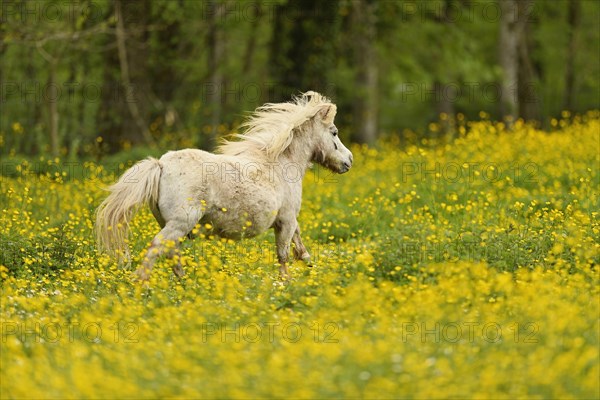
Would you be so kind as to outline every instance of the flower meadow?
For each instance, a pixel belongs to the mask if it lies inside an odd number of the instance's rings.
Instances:
[[[600,112],[579,116],[563,115],[546,132],[517,120],[511,129],[487,120],[460,123],[454,138],[432,139],[390,138],[373,147],[353,146],[355,161],[352,171],[341,176],[314,167],[304,178],[303,208],[299,219],[304,241],[315,262],[311,269],[298,260],[290,268],[292,279],[286,284],[278,279],[273,232],[236,242],[203,236],[183,243],[181,255],[186,274],[181,280],[172,275],[169,259],[158,262],[148,285],[141,285],[131,276],[147,245],[159,228],[148,209],[142,209],[131,223],[130,246],[135,259],[128,269],[96,251],[93,229],[95,209],[107,192],[103,191],[127,166],[43,159],[23,161],[13,157],[4,161],[0,205],[1,347],[0,398],[596,398],[600,397],[599,327],[600,201]]]

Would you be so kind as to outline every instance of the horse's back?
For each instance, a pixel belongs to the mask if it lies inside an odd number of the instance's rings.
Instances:
[[[162,156],[160,160],[162,167],[159,207],[161,215],[167,220],[178,218],[188,214],[196,215],[189,210],[200,207],[204,216],[203,220],[213,225],[218,233],[227,237],[235,237],[240,235],[253,236],[269,228],[272,224],[283,201],[283,194],[279,183],[273,180],[273,172],[262,168],[260,163],[248,157],[216,154],[196,149],[187,149],[176,151],[171,151]]]
[[[169,151],[160,158],[160,162],[164,165],[168,165],[169,163],[173,163],[177,164],[181,162],[195,162],[200,163],[210,161],[216,157],[216,155],[203,150],[195,149],[183,149],[179,150]]]

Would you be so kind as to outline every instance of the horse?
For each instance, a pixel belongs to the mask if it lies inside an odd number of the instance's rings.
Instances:
[[[132,166],[108,189],[110,193],[98,207],[96,213],[96,233],[99,252],[130,260],[127,239],[130,221],[140,206],[147,204],[161,229],[151,242],[136,273],[139,280],[147,281],[157,258],[163,255],[172,258],[179,253],[178,246],[187,236],[192,237],[198,225],[212,227],[211,231],[221,237],[235,239],[254,236],[274,228],[279,272],[282,279],[289,279],[288,263],[291,243],[294,242],[294,256],[310,266],[311,256],[302,242],[298,220],[302,196],[302,178],[314,162],[340,175],[351,169],[354,155],[340,140],[334,121],[337,109],[330,99],[316,92],[310,91],[293,97],[289,102],[264,104],[251,113],[240,127],[242,132],[233,136],[238,140],[223,140],[214,153],[196,149],[169,151],[158,159],[150,157]],[[182,277],[184,273],[179,256],[171,268],[176,276]]]

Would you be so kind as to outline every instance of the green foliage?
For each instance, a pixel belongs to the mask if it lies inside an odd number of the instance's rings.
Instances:
[[[244,113],[267,101],[283,101],[299,91],[316,89],[334,97],[340,111],[338,120],[344,135],[351,136],[361,116],[354,108],[357,96],[362,96],[357,64],[356,39],[362,28],[353,23],[356,2],[340,0],[326,2],[285,0],[277,1],[137,1],[121,0],[129,74],[132,87],[126,87],[116,41],[115,3],[104,0],[88,0],[74,3],[49,0],[32,2],[12,1],[3,5],[0,79],[2,107],[0,122],[0,153],[46,154],[51,151],[51,99],[57,99],[59,156],[73,156],[93,153],[97,136],[103,138],[108,153],[146,143],[129,106],[134,101],[156,147],[162,147],[164,138],[175,147],[213,147],[216,137],[226,135],[237,127]],[[477,1],[437,0],[433,1],[387,1],[375,3],[376,59],[367,61],[377,64],[378,82],[377,118],[382,132],[400,132],[407,128],[417,130],[438,119],[440,95],[451,103],[454,111],[474,120],[480,111],[499,119],[498,89],[502,76],[498,63],[499,6],[496,0]],[[569,0],[534,2],[530,19],[531,60],[535,73],[532,96],[540,109],[540,118],[545,124],[563,110],[565,94],[564,78],[569,55],[569,25],[567,19]],[[598,19],[600,15],[600,2],[581,1],[581,19],[575,28],[574,59],[576,100],[572,111],[583,112],[599,105]],[[441,91],[436,93],[433,85],[440,85]]]

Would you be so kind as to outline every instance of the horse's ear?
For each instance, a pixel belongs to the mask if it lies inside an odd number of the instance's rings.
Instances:
[[[319,110],[316,115],[316,117],[322,120],[325,124],[329,124],[333,123],[335,117],[337,112],[337,108],[335,104],[324,104]]]

